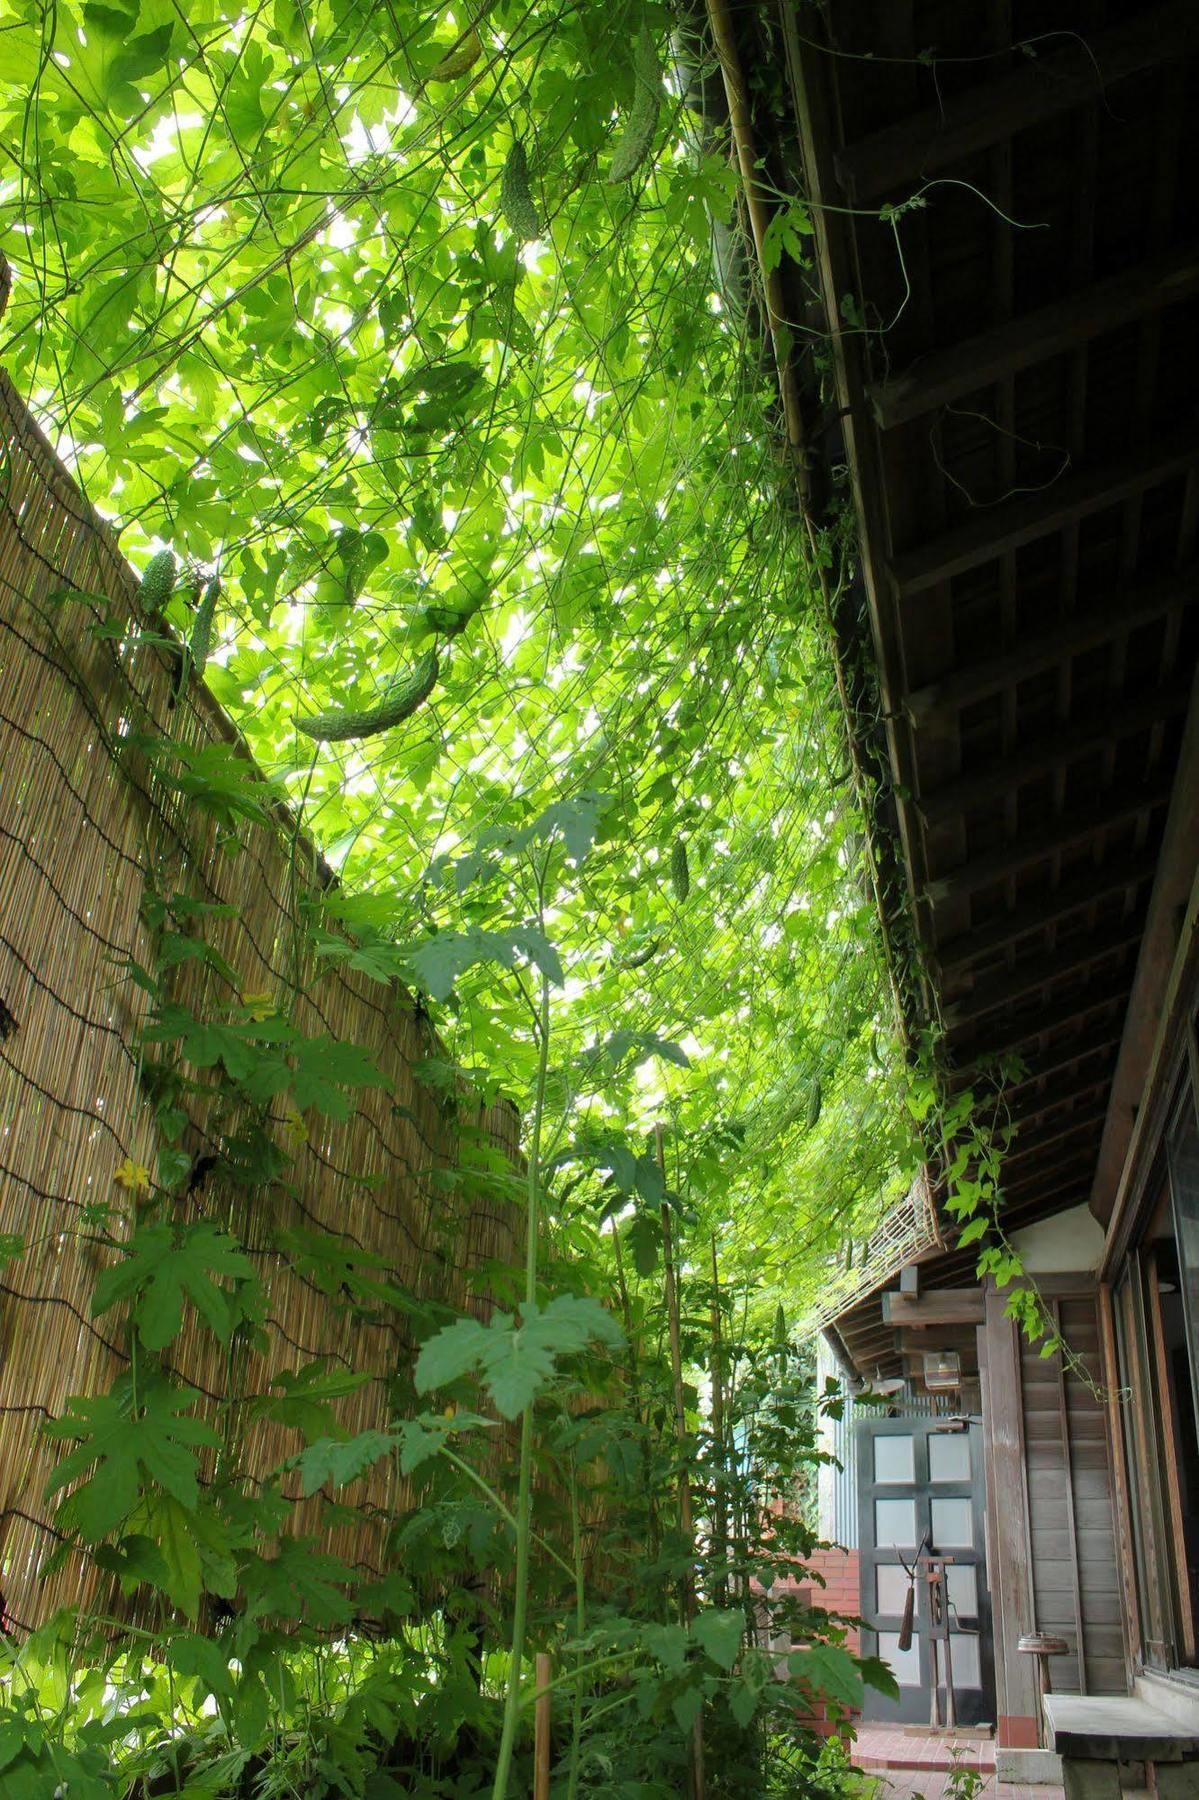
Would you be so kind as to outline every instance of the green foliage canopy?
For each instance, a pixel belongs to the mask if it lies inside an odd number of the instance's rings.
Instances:
[[[52,11],[4,0],[2,241],[15,275],[0,355],[135,563],[169,542],[183,572],[167,613],[186,641],[211,576],[221,584],[205,677],[344,879],[341,906],[375,971],[424,982],[455,1055],[527,1102],[536,1056],[519,987],[528,963],[553,973],[571,1074],[554,1097],[575,1128],[667,1117],[689,1154],[672,1178],[758,1280],[797,1294],[843,1237],[866,1233],[911,1155],[828,646],[828,616],[776,443],[775,403],[738,258],[713,261],[713,234],[736,226],[737,174],[697,99],[698,38],[662,6],[493,3],[480,14],[366,0],[265,0],[244,10],[216,0],[65,0]],[[546,942],[494,873],[549,809],[565,806],[596,847],[554,903]],[[341,708],[369,709],[434,646],[441,672],[430,700],[393,730],[354,742],[313,744],[296,719]],[[595,1061],[615,1031],[684,1046],[680,1062]],[[245,1027],[246,1052],[261,1057],[270,1023]],[[186,770],[177,778],[221,789],[221,770]],[[315,1103],[337,1102],[314,1068]]]

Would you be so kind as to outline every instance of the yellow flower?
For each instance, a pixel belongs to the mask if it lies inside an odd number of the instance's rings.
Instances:
[[[113,1178],[117,1185],[133,1193],[148,1191],[151,1187],[151,1175],[149,1169],[127,1157],[114,1171]]]
[[[297,1149],[307,1141],[308,1129],[303,1116],[295,1106],[291,1105],[284,1110],[282,1117],[283,1134],[287,1143]]]

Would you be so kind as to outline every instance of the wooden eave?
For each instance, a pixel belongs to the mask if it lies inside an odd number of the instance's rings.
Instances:
[[[1121,1070],[1123,1114],[1135,1106],[1136,1018],[1126,1019],[1138,966],[1161,953],[1163,852],[1192,861],[1199,841],[1195,678],[1199,625],[1199,184],[1199,5],[1074,1],[963,7],[954,0],[826,0],[820,7],[780,2],[775,19],[802,166],[794,188],[811,205],[813,258],[803,277],[828,349],[819,409],[839,425],[811,454],[846,464],[860,550],[860,640],[877,674],[877,715],[857,721],[879,752],[899,879],[887,898],[890,934],[913,938],[910,1024],[942,1023],[951,1084],[961,1087],[994,1055],[1017,1055],[1026,1069],[1006,1093],[1017,1137],[1004,1176],[1004,1223],[1016,1227],[1085,1200],[1106,1216],[1132,1119],[1112,1115],[1112,1079]],[[837,1322],[842,1340],[886,1374],[899,1367],[873,1296]],[[968,1279],[971,1251],[938,1259],[936,1281]]]

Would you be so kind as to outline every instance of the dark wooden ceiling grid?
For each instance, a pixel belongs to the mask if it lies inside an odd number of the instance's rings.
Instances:
[[[1199,189],[1199,5],[1001,0],[966,8],[952,0],[841,0],[793,8],[784,0],[782,18],[808,193],[820,211],[817,270],[826,317],[852,292],[871,331],[841,330],[833,351],[857,505],[908,899],[959,1084],[989,1055],[1017,1053],[1027,1069],[1006,1095],[1018,1133],[1004,1176],[1006,1221],[1026,1221],[1087,1198],[1199,649],[1195,554],[1199,507]],[[840,1323],[881,1355],[875,1302]],[[958,1271],[957,1252],[936,1267]]]

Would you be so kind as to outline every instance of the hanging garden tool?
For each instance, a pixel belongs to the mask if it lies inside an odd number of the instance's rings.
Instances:
[[[910,1567],[896,1548],[896,1553],[908,1579],[908,1587],[901,1619],[897,1647],[900,1652],[905,1652],[911,1649],[913,1633],[916,1576],[920,1557],[929,1544],[929,1532],[925,1531]]]

